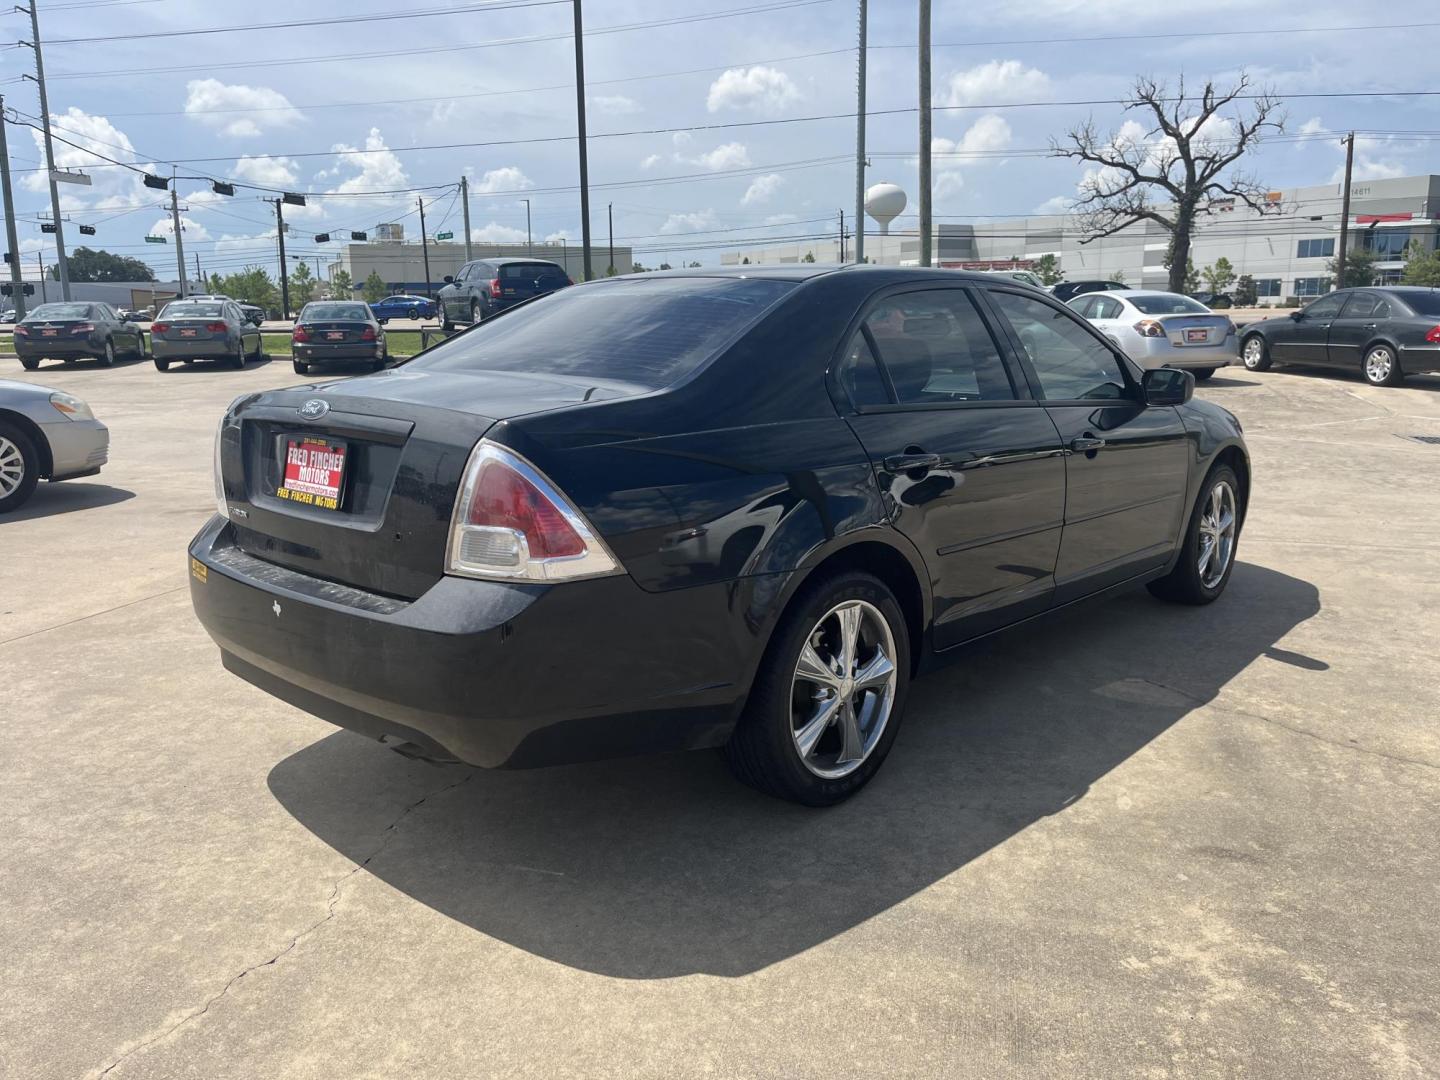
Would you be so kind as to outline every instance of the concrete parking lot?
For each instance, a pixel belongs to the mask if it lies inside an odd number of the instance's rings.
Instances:
[[[1139,592],[991,641],[915,687],[901,739],[877,781],[845,806],[821,812],[773,801],[733,782],[716,755],[665,756],[530,772],[483,772],[418,764],[283,705],[227,674],[190,612],[184,547],[212,510],[211,449],[215,419],[237,393],[297,381],[285,362],[232,371],[195,366],[160,376],[148,363],[21,372],[12,360],[3,374],[82,395],[112,429],[112,464],[93,480],[41,487],[25,510],[0,521],[0,912],[0,1076],[21,1078],[262,1077],[1418,1077],[1440,1075],[1440,493],[1440,448],[1408,437],[1440,435],[1440,377],[1382,390],[1339,376],[1226,370],[1200,390],[1242,418],[1254,457],[1255,494],[1229,593],[1205,610],[1164,605]]]

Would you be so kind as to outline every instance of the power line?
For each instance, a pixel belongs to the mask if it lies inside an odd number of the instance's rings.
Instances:
[[[1083,36],[1072,36],[1060,38],[983,40],[941,43],[932,43],[931,48],[961,48],[1030,45],[1070,44],[1135,40],[1151,41],[1161,39],[1186,39],[1243,36],[1289,35],[1297,33],[1320,33],[1429,28],[1440,26],[1436,21],[1400,24],[1379,24],[1352,26],[1303,27],[1290,26],[1273,28],[1220,31],[1216,30]],[[897,50],[915,50],[915,44],[871,44],[870,49]]]

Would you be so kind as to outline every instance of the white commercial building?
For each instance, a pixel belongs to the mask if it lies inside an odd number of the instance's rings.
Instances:
[[[338,246],[333,259],[326,268],[327,277],[332,279],[337,270],[344,269],[358,289],[373,271],[384,281],[388,292],[426,293],[426,253],[419,242],[394,239],[344,243]],[[574,281],[583,281],[583,252],[579,243],[538,241],[532,244],[472,244],[473,259],[542,259],[559,264]],[[439,241],[427,243],[430,292],[441,288],[445,276],[452,276],[466,262],[464,242]],[[591,266],[594,277],[604,277],[610,264],[610,249],[606,243],[592,244]],[[617,245],[614,250],[614,263],[617,274],[629,274],[634,266],[631,247]]]
[[[1340,230],[1343,191],[1341,183],[1271,191],[1265,197],[1267,210],[1263,214],[1234,199],[1213,200],[1193,235],[1192,260],[1198,271],[1225,257],[1237,273],[1254,277],[1260,304],[1280,304],[1287,298],[1311,298],[1334,287],[1327,265],[1334,256]],[[937,223],[933,232],[933,260],[939,266],[968,269],[1033,268],[1043,255],[1055,254],[1067,280],[1108,279],[1118,275],[1133,287],[1166,288],[1169,277],[1164,264],[1169,234],[1155,222],[1137,223],[1114,235],[1086,243],[1075,219],[1062,216],[1038,216],[1004,220],[978,218],[974,224]],[[1350,248],[1374,251],[1378,281],[1399,280],[1406,246],[1413,241],[1428,251],[1436,248],[1440,227],[1440,174],[1352,183],[1350,213]],[[841,261],[839,237],[741,249],[722,255],[723,265],[802,262],[810,255],[816,263]],[[894,265],[917,265],[920,243],[914,230],[879,236],[869,222],[864,243],[868,261]]]

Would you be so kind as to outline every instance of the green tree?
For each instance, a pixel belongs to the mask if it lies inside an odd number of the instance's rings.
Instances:
[[[1258,297],[1256,284],[1252,275],[1244,274],[1237,279],[1233,295],[1234,304],[1238,307],[1252,307],[1257,303]]]
[[[1060,268],[1058,257],[1051,252],[1041,256],[1037,262],[1034,271],[1045,286],[1052,286],[1062,281],[1064,277],[1064,273]]]
[[[813,252],[807,252],[801,261],[807,263],[815,263],[816,260]]]
[[[649,269],[639,262],[632,262],[632,273],[638,274],[641,273],[649,272]]]
[[[1193,260],[1187,260],[1186,270],[1183,281],[1183,291],[1187,294],[1198,292],[1201,288],[1201,278],[1193,263]]]
[[[1346,267],[1343,280],[1339,279],[1338,257],[1327,260],[1326,268],[1339,282],[1338,287],[1366,287],[1374,284],[1376,275],[1375,264],[1378,258],[1373,251],[1365,248],[1358,248],[1347,251]]]
[[[702,264],[697,260],[685,264],[687,268],[700,268]]]
[[[350,273],[342,268],[335,271],[330,280],[330,288],[332,296],[339,299],[352,299],[354,290],[354,285]]]
[[[1402,284],[1431,287],[1440,287],[1440,251],[1427,251],[1418,240],[1413,242],[1406,248],[1405,265],[1402,275]]]
[[[613,264],[606,267],[605,277],[617,276],[619,272]]]
[[[742,258],[741,263],[743,265],[750,265],[751,263],[750,259],[746,256]]]
[[[211,290],[219,294],[229,296],[236,300],[254,304],[268,310],[278,307],[278,292],[268,272],[260,266],[250,266],[241,271],[227,275],[212,275],[210,279]]]
[[[368,303],[376,303],[384,299],[388,291],[385,283],[377,272],[372,270],[361,287],[363,299]]]
[[[1233,267],[1228,258],[1221,256],[1213,265],[1206,267],[1202,273],[1205,283],[1209,290],[1215,292],[1225,292],[1235,281],[1237,276]]]
[[[315,298],[318,283],[309,268],[307,263],[301,260],[290,275],[289,288],[292,306],[298,309]]]
[[[1116,269],[1107,280],[1114,283],[1122,284],[1126,284],[1126,278],[1123,269]]]
[[[145,263],[138,259],[116,255],[103,250],[94,250],[81,245],[67,255],[67,267],[69,279],[73,282],[115,282],[138,281],[151,282],[157,280],[154,271]],[[58,266],[52,266],[49,272],[50,280],[59,280]]]

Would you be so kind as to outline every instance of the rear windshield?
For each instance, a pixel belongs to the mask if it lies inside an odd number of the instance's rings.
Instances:
[[[1396,289],[1393,293],[1418,314],[1429,316],[1440,316],[1440,290],[1428,289]]]
[[[92,318],[93,314],[91,305],[80,303],[47,303],[36,308],[30,313],[31,318],[52,320],[59,319],[69,319]]]
[[[1175,295],[1132,295],[1125,298],[1141,312],[1148,315],[1189,314],[1209,314],[1208,309],[1202,304],[1188,297]]]
[[[669,385],[690,372],[728,340],[796,286],[794,282],[729,278],[669,278],[638,275],[631,279],[564,289],[479,325],[425,354],[415,362],[420,368],[449,371],[526,371],[628,383],[654,388]]]
[[[359,303],[324,303],[307,305],[301,312],[301,320],[353,320],[369,322],[370,312],[367,306]]]
[[[181,318],[206,318],[223,316],[224,310],[224,304],[217,302],[191,302],[180,304],[171,304],[166,306],[162,313],[162,318],[167,317],[172,319]]]

